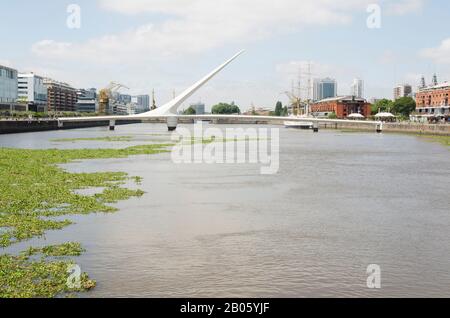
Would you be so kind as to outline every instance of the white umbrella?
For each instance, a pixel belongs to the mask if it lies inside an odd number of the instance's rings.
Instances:
[[[362,114],[357,113],[353,113],[349,115],[348,118],[360,119],[365,118]]]
[[[374,116],[377,118],[395,118],[396,116],[391,113],[385,112],[381,112],[377,114]]]

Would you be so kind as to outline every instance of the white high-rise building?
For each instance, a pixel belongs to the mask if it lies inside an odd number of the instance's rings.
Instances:
[[[27,110],[30,110],[40,112],[47,112],[47,88],[44,84],[44,78],[36,75],[33,73],[18,73],[18,100],[19,102],[27,105]]]
[[[351,86],[351,90],[350,94],[358,98],[364,98],[364,81],[361,79],[358,78],[354,79],[352,84]]]
[[[412,86],[408,84],[401,84],[403,85],[398,85],[398,86],[394,88],[394,100],[396,100],[403,97],[413,97]]]

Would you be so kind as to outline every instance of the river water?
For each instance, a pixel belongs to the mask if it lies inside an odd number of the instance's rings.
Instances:
[[[77,223],[59,231],[49,231],[45,237],[14,245],[3,252],[15,252],[28,247],[74,241],[81,242],[87,251],[75,260],[97,283],[97,288],[81,297],[383,297],[450,296],[450,153],[447,147],[414,136],[370,133],[348,133],[325,129],[318,133],[280,128],[280,170],[276,175],[262,175],[258,164],[174,164],[169,154],[76,162],[63,166],[73,172],[120,171],[144,177],[140,188],[147,192],[144,196],[115,204],[121,210],[114,214],[98,214],[71,217]],[[73,148],[126,147],[132,145],[169,140],[165,125],[137,124],[117,127],[115,132],[109,132],[104,128],[97,128],[0,136],[0,147],[43,148]],[[86,138],[110,136],[134,136],[139,140],[131,142],[102,142],[98,141],[52,142],[53,138]],[[375,263],[381,267],[381,289],[367,289],[367,266]]]

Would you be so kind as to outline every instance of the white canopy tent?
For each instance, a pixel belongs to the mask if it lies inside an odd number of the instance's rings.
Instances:
[[[357,113],[353,113],[349,115],[348,118],[351,119],[362,119],[366,118],[361,114]]]

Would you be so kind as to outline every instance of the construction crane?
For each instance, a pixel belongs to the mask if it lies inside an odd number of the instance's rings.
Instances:
[[[289,99],[291,106],[292,106],[294,115],[302,115],[300,114],[301,104],[301,99],[298,95],[297,97],[293,92],[289,92],[287,91],[283,93],[289,98]]]
[[[130,88],[122,84],[115,82],[110,82],[110,84],[105,88],[100,91],[99,96],[99,112],[100,114],[104,114],[111,113],[110,105],[111,105],[114,100],[114,93],[117,93],[120,89],[125,88],[123,89],[128,89]]]

